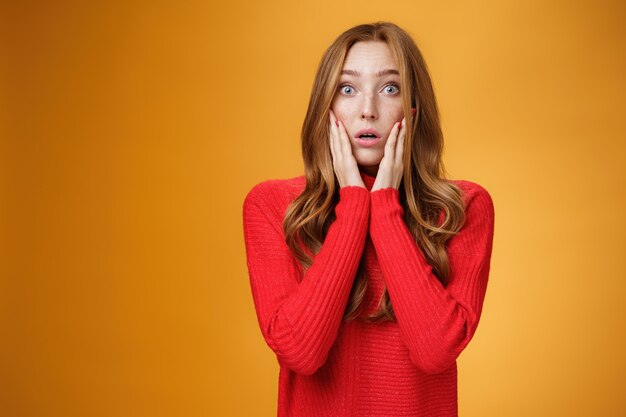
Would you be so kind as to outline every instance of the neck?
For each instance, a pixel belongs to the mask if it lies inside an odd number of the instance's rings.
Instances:
[[[372,167],[363,167],[359,166],[359,170],[363,181],[365,186],[368,190],[371,190],[375,181],[378,168],[378,166]]]
[[[363,166],[359,165],[359,171],[373,177],[376,177],[378,171],[379,165],[369,166]]]

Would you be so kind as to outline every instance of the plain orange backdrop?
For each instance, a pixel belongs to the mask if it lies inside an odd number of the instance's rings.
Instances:
[[[251,187],[262,180],[302,175],[299,134],[319,58],[337,35],[355,24],[381,20],[394,21],[413,34],[429,65],[441,111],[446,145],[445,161],[450,177],[478,182],[490,191],[495,204],[496,224],[491,274],[482,319],[474,339],[459,358],[459,407],[461,416],[626,416],[624,397],[625,351],[625,192],[626,6],[620,1],[393,1],[156,2],[139,1],[19,2],[2,6],[0,197],[0,416],[275,416],[278,364],[259,331],[249,287],[242,231],[242,200]]]

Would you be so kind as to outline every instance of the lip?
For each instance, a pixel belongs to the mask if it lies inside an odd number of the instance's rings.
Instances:
[[[369,147],[373,146],[379,142],[382,138],[379,132],[374,129],[369,128],[367,129],[363,129],[358,131],[355,135],[355,139],[356,143],[363,147]],[[363,139],[358,136],[363,135],[364,134],[372,134],[377,137],[374,139]]]
[[[382,136],[380,134],[377,130],[370,128],[366,129],[363,129],[356,132],[355,137],[356,138],[357,138],[361,135],[366,134],[372,134],[379,138]]]
[[[374,139],[367,139],[355,138],[355,142],[361,146],[364,147],[371,147],[381,141],[381,137]]]

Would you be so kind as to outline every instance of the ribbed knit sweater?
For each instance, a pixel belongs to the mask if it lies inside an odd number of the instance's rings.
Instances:
[[[405,223],[397,189],[387,188],[371,191],[375,178],[361,172],[366,187],[344,186],[339,191],[339,201],[335,207],[335,218],[313,263],[302,276],[296,260],[286,245],[282,225],[287,207],[305,188],[304,176],[282,180],[268,180],[255,185],[247,195],[243,205],[243,226],[251,290],[262,335],[279,362],[278,417],[332,417],[458,416],[456,359],[472,338],[479,322],[488,280],[494,228],[494,209],[491,197],[483,187],[471,181],[452,180],[463,192],[466,214],[465,226],[447,242],[450,272],[446,287],[440,283]],[[377,323],[342,320],[361,257],[364,257],[368,284],[363,315],[375,312],[386,285],[397,321]]]

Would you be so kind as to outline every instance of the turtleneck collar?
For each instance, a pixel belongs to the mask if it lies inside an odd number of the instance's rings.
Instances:
[[[368,174],[362,170],[361,169],[359,170],[362,179],[366,188],[371,191],[372,188],[376,178]]]

